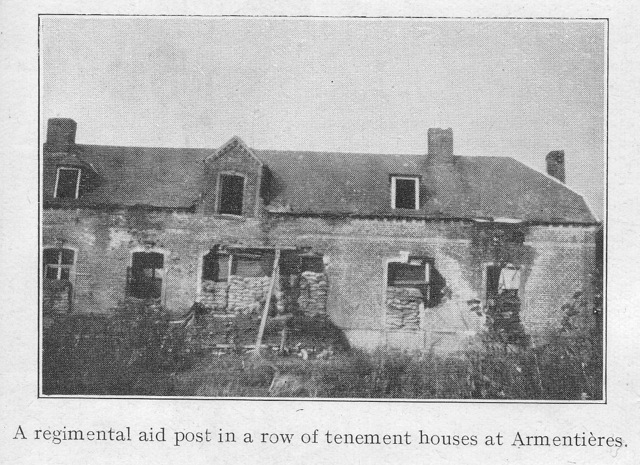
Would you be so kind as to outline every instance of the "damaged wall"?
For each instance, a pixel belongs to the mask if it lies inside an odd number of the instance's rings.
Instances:
[[[75,308],[84,311],[107,311],[124,298],[127,275],[132,249],[165,251],[164,302],[168,309],[179,315],[197,301],[203,256],[216,244],[240,246],[284,246],[306,248],[323,255],[326,265],[323,273],[307,275],[297,283],[297,304],[309,311],[322,311],[324,304],[332,321],[343,330],[355,346],[374,347],[383,344],[409,348],[434,347],[455,348],[465,336],[484,328],[484,318],[471,311],[468,302],[474,299],[485,302],[486,265],[496,260],[495,251],[487,245],[487,239],[473,222],[451,221],[340,219],[281,216],[264,219],[230,219],[198,214],[161,212],[101,213],[89,210],[47,210],[43,212],[43,245],[62,241],[78,249],[74,287]],[[595,251],[593,235],[596,227],[568,226],[564,227],[534,226],[526,230],[523,242],[509,246],[509,259],[522,269],[521,318],[528,332],[541,332],[561,316],[558,309],[571,298],[574,291],[587,285]],[[404,253],[429,258],[433,264],[431,279],[439,280],[434,302],[427,305],[419,322],[427,331],[418,330],[413,320],[390,331],[386,326],[388,294],[387,264]],[[251,299],[240,298],[233,306],[242,308],[250,300],[261,302],[264,298],[264,283],[244,285],[244,277],[240,295],[251,295]],[[200,290],[202,297],[210,284],[202,283]],[[228,307],[230,286],[225,289]]]

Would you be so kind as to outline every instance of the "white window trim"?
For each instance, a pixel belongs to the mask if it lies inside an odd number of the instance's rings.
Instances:
[[[44,251],[51,249],[60,251],[57,264],[45,264],[44,277],[46,277],[47,273],[47,268],[50,266],[57,269],[57,276],[56,280],[60,280],[62,271],[61,270],[65,268],[69,270],[69,281],[73,283],[75,280],[75,273],[78,253],[78,249],[71,247],[66,246],[62,247],[52,246],[44,246],[42,249],[42,253],[44,257]],[[62,259],[62,250],[69,250],[73,252],[73,264],[69,265],[62,265],[61,261]]]
[[[54,198],[58,198],[58,192],[60,172],[62,170],[73,171],[77,172],[76,182],[75,193],[74,199],[78,199],[81,176],[81,168],[63,167],[57,167],[56,178],[54,190]]]
[[[416,176],[391,176],[391,208],[396,210],[396,180],[409,180],[414,181],[415,195],[415,206],[414,210],[419,210],[420,206],[419,194],[420,178]]]

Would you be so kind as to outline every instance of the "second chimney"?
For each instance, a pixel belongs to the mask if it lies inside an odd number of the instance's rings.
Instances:
[[[555,151],[551,151],[546,157],[547,174],[548,174],[563,183],[565,182],[565,161],[564,159],[565,155],[563,150],[557,150]]]
[[[61,150],[65,150],[74,145],[77,126],[77,123],[73,120],[69,118],[52,118],[48,120],[47,137],[46,144],[50,149]]]
[[[451,128],[444,129],[438,128],[428,128],[428,157],[435,162],[446,163],[453,162],[453,133]]]

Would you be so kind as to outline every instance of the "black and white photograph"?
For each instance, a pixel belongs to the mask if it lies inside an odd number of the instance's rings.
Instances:
[[[364,401],[605,403],[606,399],[606,308],[607,20],[599,19],[276,17],[50,15],[39,16],[39,346],[39,397],[278,399],[299,398]]]

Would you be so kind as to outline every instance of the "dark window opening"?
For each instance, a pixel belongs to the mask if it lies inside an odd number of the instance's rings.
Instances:
[[[44,276],[46,279],[57,280],[69,280],[75,260],[75,253],[72,249],[58,248],[48,248],[43,250],[43,262]]]
[[[244,277],[262,277],[271,275],[272,271],[274,256],[269,254],[234,253],[232,261],[232,274]]]
[[[228,281],[229,261],[230,255],[221,255],[214,251],[211,251],[203,257],[203,262],[202,279],[207,281],[224,282]]]
[[[395,177],[392,181],[394,200],[393,208],[412,209],[419,209],[418,200],[418,178],[407,178]]]
[[[486,271],[486,296],[487,300],[491,299],[495,299],[499,292],[499,285],[501,270],[501,266],[497,265],[488,265]]]
[[[224,174],[220,176],[220,190],[219,213],[221,214],[242,215],[243,209],[243,202],[244,180],[242,176]]]
[[[160,299],[162,294],[162,289],[164,258],[163,254],[155,252],[135,252],[132,256],[132,266],[130,267],[127,282],[127,296],[143,299]]]
[[[431,301],[432,287],[431,279],[432,269],[431,263],[426,258],[411,258],[408,263],[392,262],[388,264],[387,273],[387,285],[392,287],[401,288],[415,288],[421,291],[423,300],[426,304]]]
[[[389,263],[388,270],[388,285],[398,287],[413,287],[425,285],[428,280],[426,273],[426,267],[424,263],[415,264],[403,263]]]
[[[324,273],[325,270],[323,258],[322,256],[303,256],[301,259],[301,267],[302,271],[310,271],[316,273]]]
[[[63,198],[74,199],[78,198],[80,184],[81,170],[76,168],[58,168],[56,188],[55,190],[54,197],[59,198]]]

